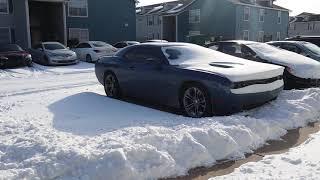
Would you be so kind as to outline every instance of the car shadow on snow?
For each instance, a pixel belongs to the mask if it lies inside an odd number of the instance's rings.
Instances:
[[[148,105],[144,103],[140,103],[133,100],[125,100],[127,101],[113,99],[91,92],[85,92],[70,96],[53,103],[48,108],[54,114],[53,125],[57,130],[71,133],[79,135],[85,135],[92,136],[116,130],[122,128],[148,126],[159,126],[170,127],[185,123],[186,117],[182,117],[178,115],[154,109],[157,106]],[[194,120],[189,117],[191,123],[199,120]],[[135,105],[131,102],[137,103]],[[142,106],[137,104],[142,104]]]

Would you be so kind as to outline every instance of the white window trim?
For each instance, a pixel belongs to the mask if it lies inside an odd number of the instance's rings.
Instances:
[[[265,21],[265,9],[260,9],[259,12],[259,22],[263,22]],[[261,17],[263,17],[263,20],[261,21]]]
[[[9,13],[10,9],[9,11],[9,0],[6,0],[7,4],[7,12],[0,12],[1,15],[9,15],[10,11]]]
[[[70,40],[70,36],[71,32],[70,34],[71,30],[72,30],[76,29],[80,31],[83,30],[87,30],[88,32],[88,42],[90,39],[90,32],[88,28],[69,28],[68,31],[68,40]],[[79,43],[83,42],[79,40]]]
[[[12,43],[12,33],[11,35],[12,31],[11,33],[11,27],[0,27],[0,29],[8,29],[9,35],[9,43]]]
[[[278,15],[277,18],[278,16],[277,22],[278,24],[282,24],[282,12],[280,11],[278,11]],[[280,22],[278,21],[279,19],[280,17]]]
[[[248,32],[248,39],[247,40],[250,40],[250,34],[249,30],[243,30],[243,40],[246,40],[245,37],[245,32]]]
[[[245,21],[249,21],[250,20],[251,12],[251,8],[249,7],[244,7],[244,11],[243,20]],[[248,9],[248,19],[245,19],[246,15],[245,17],[246,13],[246,9]]]
[[[89,16],[88,5],[89,7],[88,2],[88,0],[85,2],[87,2],[86,9],[87,15],[85,16],[76,16],[70,15],[70,5],[69,5],[71,2],[70,3],[71,0],[68,2],[68,16],[69,17],[84,18],[88,18]]]
[[[190,10],[189,11],[189,24],[196,24],[201,23],[201,10],[199,9],[192,9]],[[197,21],[190,21],[191,12],[196,12],[199,11],[199,20]]]

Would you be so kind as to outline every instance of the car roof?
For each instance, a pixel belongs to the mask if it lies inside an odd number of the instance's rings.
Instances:
[[[187,43],[175,42],[146,42],[148,43],[143,43],[134,45],[132,45],[136,47],[139,46],[148,46],[161,47],[176,46],[185,46],[196,45],[194,44]]]
[[[296,44],[309,43],[305,41],[271,41],[266,43],[269,43],[267,44],[280,43],[287,43]]]
[[[229,40],[225,41],[220,41],[220,43],[229,43],[227,42],[231,43],[235,43],[247,45],[247,44],[251,44],[260,43],[260,42],[251,41],[239,40]]]

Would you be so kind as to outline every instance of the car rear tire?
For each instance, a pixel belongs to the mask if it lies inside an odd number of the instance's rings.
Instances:
[[[92,59],[91,55],[87,54],[89,55],[86,55],[86,62],[92,63],[93,62]]]
[[[206,89],[201,85],[196,83],[192,83],[183,87],[181,92],[180,99],[181,110],[183,111],[185,115],[194,118],[199,118],[207,116],[210,116],[212,113],[211,103],[209,94]]]
[[[106,74],[104,80],[104,88],[105,92],[108,97],[117,99],[120,98],[120,87],[118,81],[116,77],[113,73],[110,72]]]
[[[44,65],[48,65],[46,66],[50,65],[50,64],[49,60],[47,56],[45,56],[43,57]]]

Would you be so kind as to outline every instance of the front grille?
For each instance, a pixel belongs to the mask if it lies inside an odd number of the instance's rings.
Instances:
[[[279,76],[267,79],[255,80],[246,81],[238,82],[234,83],[233,89],[238,89],[248,86],[258,84],[267,84],[280,80],[284,79],[283,78],[282,74],[281,76],[280,74]]]

